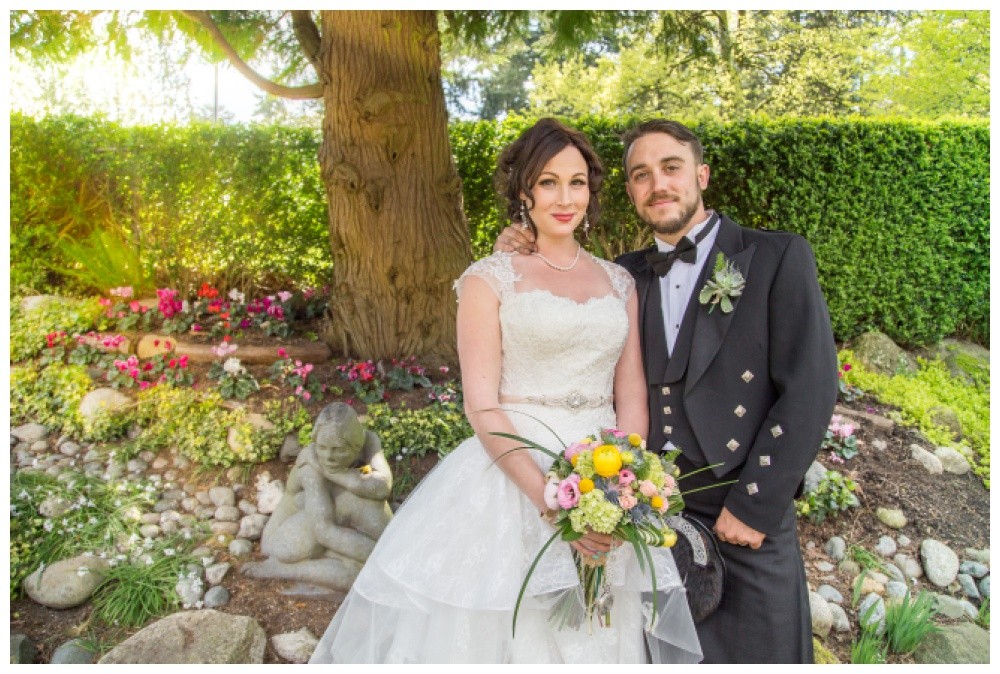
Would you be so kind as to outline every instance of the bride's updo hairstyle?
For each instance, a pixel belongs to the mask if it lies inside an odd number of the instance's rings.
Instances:
[[[521,193],[527,196],[525,208],[529,210],[534,206],[532,190],[546,164],[556,155],[567,147],[572,146],[580,151],[588,167],[588,186],[590,197],[586,213],[591,225],[597,222],[600,210],[598,195],[603,182],[604,170],[599,158],[584,134],[565,125],[553,118],[543,118],[527,129],[512,143],[502,151],[494,178],[495,187],[506,208],[508,218],[515,222],[522,222]],[[527,223],[536,236],[537,232],[529,216]]]

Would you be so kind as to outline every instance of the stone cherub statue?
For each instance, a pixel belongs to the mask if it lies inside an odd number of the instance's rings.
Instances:
[[[295,580],[335,591],[347,592],[392,516],[387,500],[392,486],[392,475],[376,434],[363,428],[354,410],[344,403],[332,403],[322,410],[315,421],[311,443],[301,451],[288,478],[284,494],[262,532],[261,549],[267,560],[243,564],[242,573],[254,577]]]

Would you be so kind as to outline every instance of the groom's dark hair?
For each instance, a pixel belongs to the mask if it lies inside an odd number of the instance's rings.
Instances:
[[[628,177],[628,169],[627,162],[631,145],[641,137],[654,133],[664,133],[682,143],[690,145],[696,164],[702,164],[704,159],[704,149],[698,137],[687,127],[677,121],[662,119],[653,119],[644,122],[622,134],[622,141],[624,146],[623,157],[623,167],[625,171],[626,181]]]

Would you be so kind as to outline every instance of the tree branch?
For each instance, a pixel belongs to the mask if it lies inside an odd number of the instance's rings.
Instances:
[[[323,84],[319,83],[296,87],[289,87],[272,81],[258,74],[242,59],[225,37],[206,11],[180,10],[183,15],[204,27],[209,33],[213,40],[223,51],[232,65],[242,74],[253,83],[266,92],[273,95],[296,100],[321,98],[323,94]]]
[[[324,80],[321,62],[318,56],[321,44],[321,38],[318,28],[313,20],[309,10],[292,10],[291,14],[294,33],[308,60],[321,80]]]

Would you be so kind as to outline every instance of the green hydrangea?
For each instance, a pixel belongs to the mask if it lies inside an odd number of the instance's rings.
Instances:
[[[648,461],[646,479],[650,480],[659,489],[663,489],[665,482],[665,472],[661,461],[657,459]]]
[[[583,495],[575,508],[569,514],[571,525],[576,532],[585,533],[589,527],[594,532],[609,534],[614,531],[622,517],[623,511],[616,505],[606,500],[602,491],[595,489]]]
[[[577,461],[574,468],[575,472],[579,473],[582,478],[592,479],[596,474],[596,470],[593,461],[593,450],[585,450],[577,454]]]

